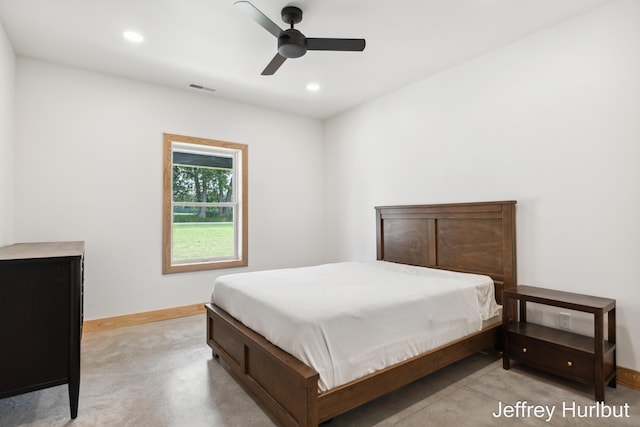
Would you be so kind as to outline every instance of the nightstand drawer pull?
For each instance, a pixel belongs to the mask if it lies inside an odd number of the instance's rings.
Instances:
[[[572,367],[573,365],[572,361],[567,361],[567,365],[568,367]]]
[[[526,353],[527,352],[527,348],[525,347],[523,347],[522,350],[523,353]]]

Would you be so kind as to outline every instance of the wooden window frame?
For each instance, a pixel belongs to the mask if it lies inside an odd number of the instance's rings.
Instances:
[[[162,232],[163,236],[162,251],[162,274],[217,269],[243,267],[248,265],[248,146],[244,144],[173,134],[163,133],[163,211]],[[238,154],[239,177],[241,181],[237,187],[240,192],[238,200],[239,208],[239,218],[234,221],[240,234],[237,242],[240,246],[237,258],[231,260],[227,258],[219,260],[213,259],[175,264],[172,259],[172,238],[173,210],[172,206],[173,192],[172,172],[173,168],[173,142],[236,150]]]

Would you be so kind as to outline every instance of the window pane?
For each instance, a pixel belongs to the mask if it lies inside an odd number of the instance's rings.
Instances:
[[[220,203],[233,202],[233,171],[228,169],[216,169],[201,167],[173,165],[173,200],[176,202],[197,202]]]
[[[204,208],[175,206],[174,211],[172,229],[172,259],[178,262],[183,261],[208,259],[218,257],[236,257],[233,217],[233,207],[210,207]]]

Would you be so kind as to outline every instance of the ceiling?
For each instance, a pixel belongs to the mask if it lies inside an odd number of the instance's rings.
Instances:
[[[276,38],[249,18],[230,0],[0,0],[0,20],[17,55],[35,58],[201,93],[206,96],[235,100],[317,118],[326,118],[501,46],[601,5],[611,0],[291,0],[251,0],[252,4],[285,30],[288,26],[279,18],[282,7],[294,4],[304,10],[303,21],[295,26],[308,37],[365,38],[367,46],[363,52],[341,52],[311,51],[301,58],[287,60],[274,76],[260,76],[261,72],[275,54],[277,47]],[[125,41],[122,35],[125,30],[136,30],[146,39],[138,44]],[[321,89],[312,93],[305,88],[309,82],[317,82]],[[206,91],[190,88],[191,83],[215,89]]]

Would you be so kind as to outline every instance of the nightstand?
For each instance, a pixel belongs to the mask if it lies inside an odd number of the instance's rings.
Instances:
[[[604,389],[605,383],[612,387],[616,387],[616,323],[615,312],[616,300],[530,286],[519,286],[503,291],[503,324],[505,332],[505,342],[503,358],[503,369],[510,369],[510,358],[532,367],[585,384],[595,386],[595,401],[604,401],[605,394]],[[527,322],[526,306],[528,302],[558,307],[594,314],[594,336],[590,337],[563,330]],[[607,339],[604,338],[604,314],[607,314]],[[512,312],[519,304],[518,317]]]

